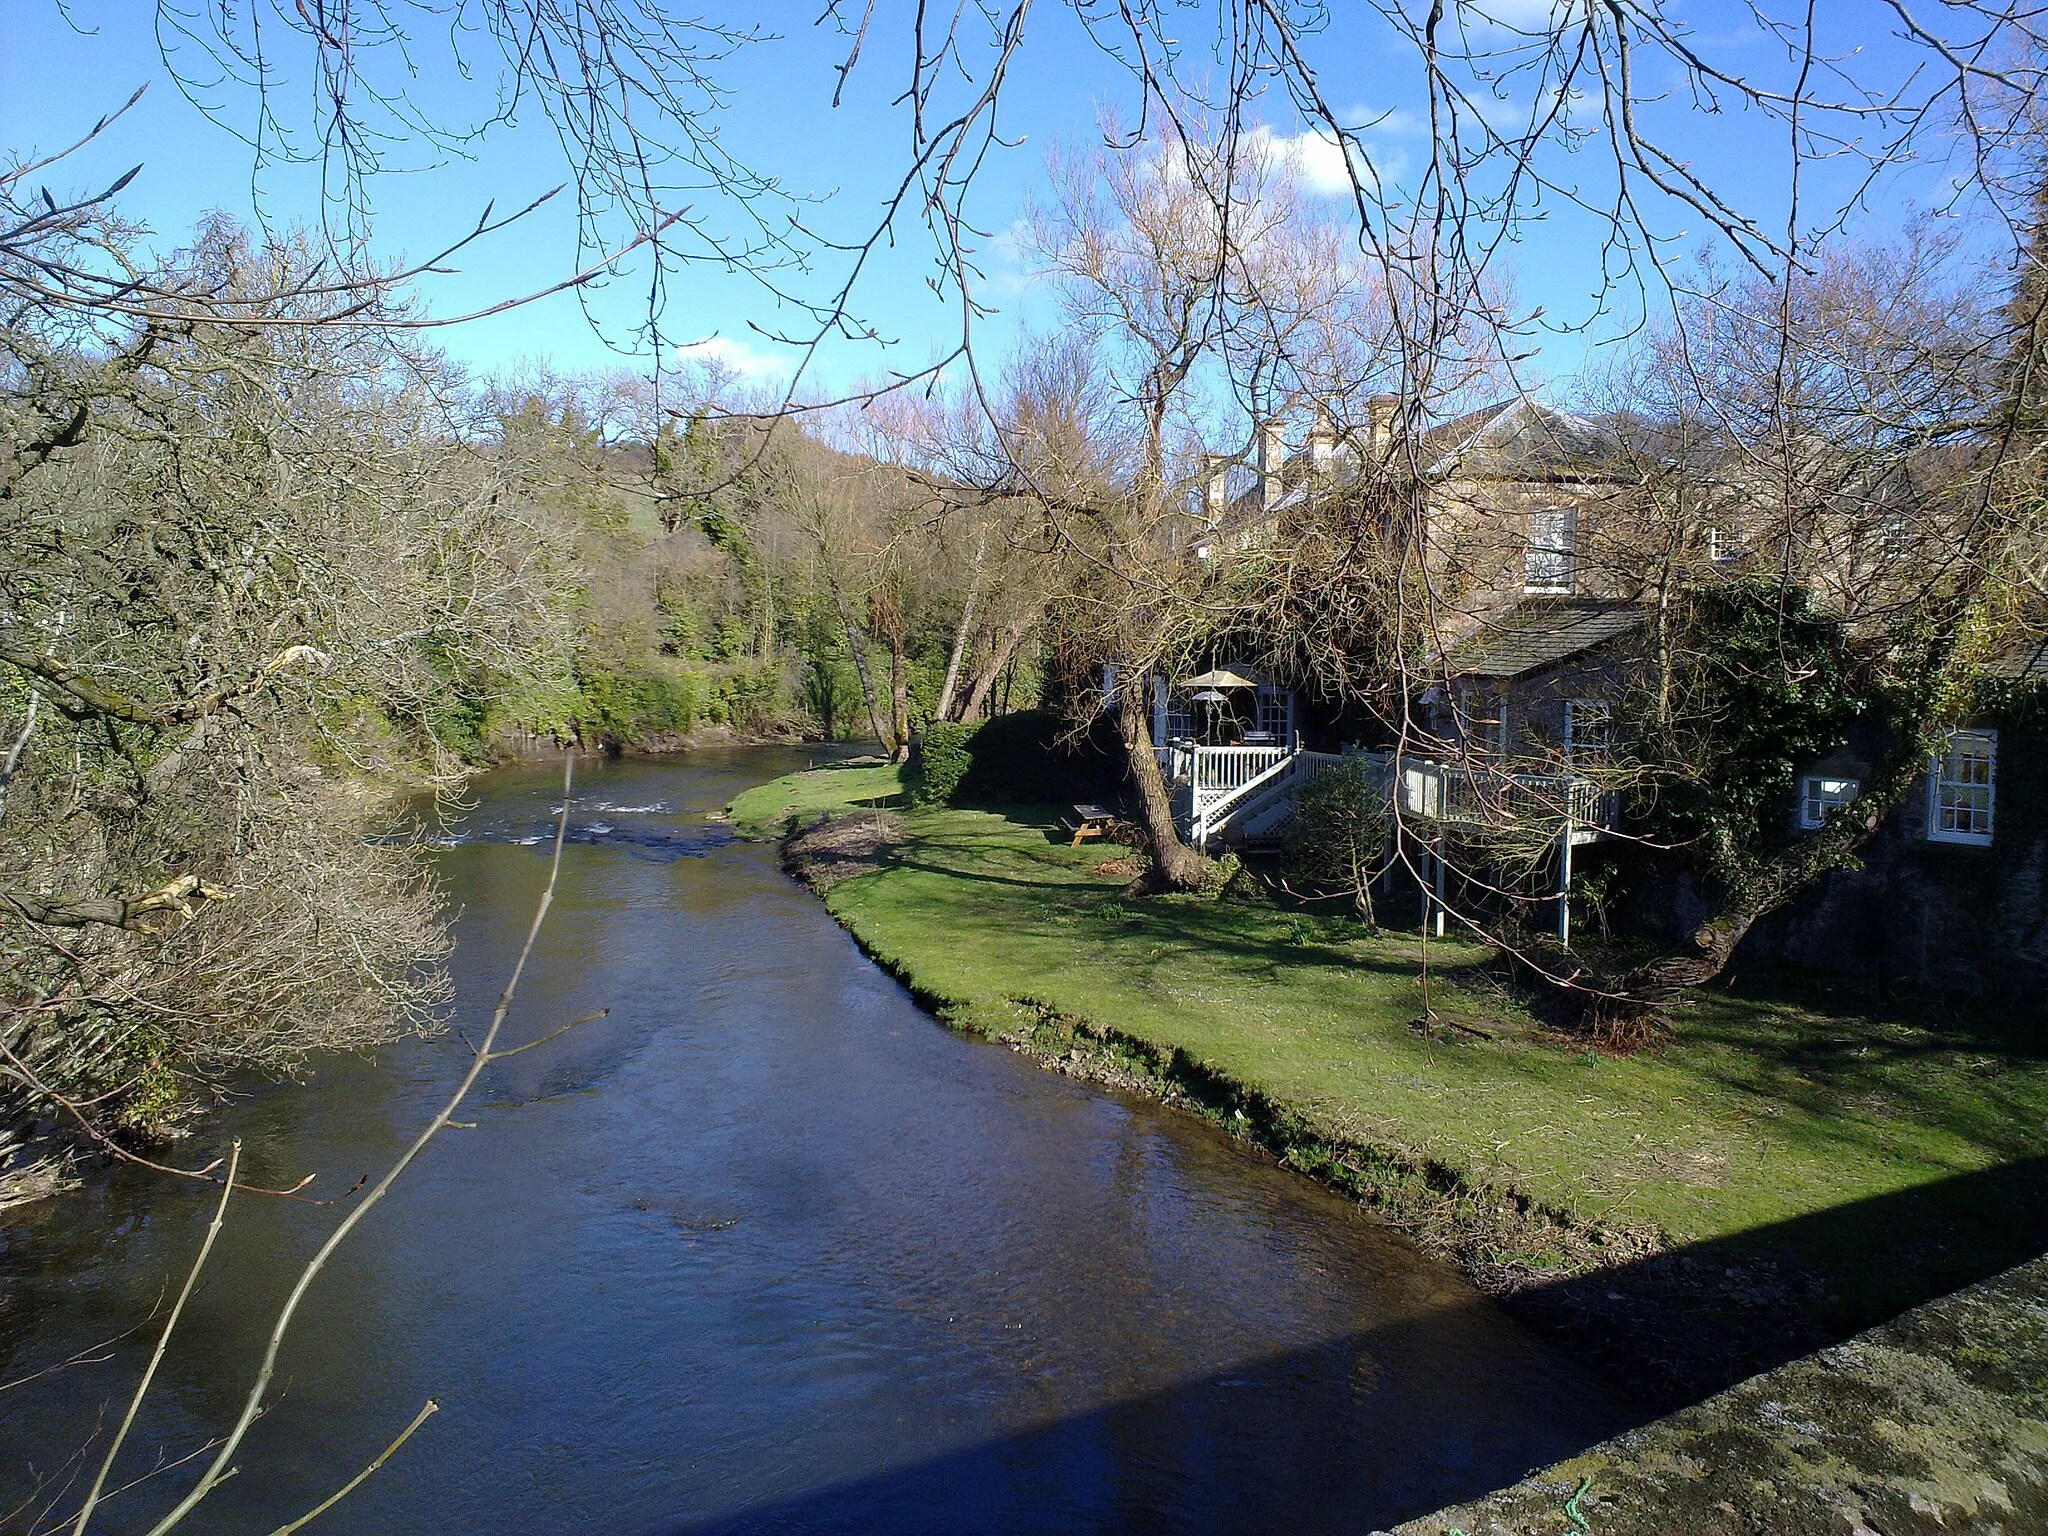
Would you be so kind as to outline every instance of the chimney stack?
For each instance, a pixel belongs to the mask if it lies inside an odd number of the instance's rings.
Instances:
[[[1212,530],[1220,525],[1228,509],[1228,480],[1232,459],[1230,455],[1206,452],[1203,456],[1204,465],[1203,504],[1208,527]]]
[[[1261,421],[1258,428],[1258,468],[1260,476],[1261,508],[1271,508],[1277,503],[1283,488],[1282,478],[1286,451],[1284,433],[1284,423],[1278,416]]]
[[[1335,430],[1327,411],[1319,407],[1307,438],[1307,446],[1312,476],[1317,479],[1327,478],[1333,465],[1336,443]]]
[[[1370,454],[1375,465],[1385,464],[1392,455],[1397,422],[1400,416],[1401,404],[1399,396],[1387,393],[1372,395],[1367,402],[1370,424]]]

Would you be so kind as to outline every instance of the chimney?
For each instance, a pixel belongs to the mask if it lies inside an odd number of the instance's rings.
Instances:
[[[1206,452],[1203,456],[1204,464],[1204,509],[1208,526],[1212,529],[1220,525],[1228,509],[1228,480],[1232,459],[1230,455]]]
[[[1318,408],[1307,438],[1311,475],[1317,479],[1327,478],[1333,465],[1336,442],[1335,429],[1326,410]]]
[[[1270,508],[1276,504],[1282,492],[1282,478],[1285,456],[1284,421],[1274,416],[1258,424],[1258,468],[1260,476],[1261,508]]]
[[[1380,393],[1370,397],[1367,403],[1370,425],[1370,454],[1374,464],[1385,464],[1392,454],[1396,429],[1401,409],[1400,397],[1394,394]]]

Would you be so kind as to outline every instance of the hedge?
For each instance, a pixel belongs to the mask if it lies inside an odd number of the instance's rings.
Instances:
[[[1078,742],[1063,741],[1069,727],[1052,711],[1034,710],[1001,715],[976,725],[936,723],[928,727],[911,755],[909,781],[913,798],[923,804],[1039,803],[1111,798],[1120,791],[1124,777],[1121,755],[1111,728],[1098,721]]]

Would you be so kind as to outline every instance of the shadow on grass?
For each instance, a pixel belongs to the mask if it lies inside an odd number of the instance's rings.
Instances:
[[[1940,1128],[2010,1161],[2040,1153],[2048,1110],[2048,1028],[2015,1010],[1995,1010],[1939,998],[1889,999],[1872,1012],[1860,1011],[1844,989],[1818,987],[1811,978],[1793,975],[1748,982],[1738,991],[1717,990],[1702,996],[1682,1027],[1685,1043],[1702,1048],[1695,1070],[1732,1092],[1837,1120],[1855,1118]]]
[[[710,1521],[664,1528],[665,1536],[764,1536],[768,1533],[943,1533],[1027,1531],[1367,1532],[1484,1494],[1630,1427],[2035,1256],[2048,1246],[2048,1158],[1833,1209],[1599,1274],[1538,1287],[1511,1299],[1507,1308],[1564,1350],[1474,1348],[1472,1305],[1433,1310],[1163,1390],[1139,1395]],[[1797,1263],[1845,1288],[1831,1309],[1785,1308],[1783,1267]],[[1946,1241],[2001,1210],[1994,1235]],[[1753,1301],[1728,1298],[1730,1270],[1759,1294]],[[1584,1371],[1605,1365],[1613,1388]]]
[[[991,869],[898,855],[888,867],[1033,894],[1043,908],[1069,918],[1099,922],[1094,938],[1140,940],[1163,949],[1153,967],[1176,956],[1199,956],[1212,961],[1220,959],[1246,971],[1310,965],[1408,978],[1416,973],[1412,961],[1397,953],[1360,953],[1325,939],[1302,941],[1285,931],[1286,915],[1237,905],[1123,896],[1121,883],[1100,883],[1064,860],[1040,874],[999,873]],[[1480,966],[1457,964],[1437,967],[1437,976],[1452,986],[1480,973]],[[1264,937],[1246,933],[1248,918],[1275,930]],[[927,837],[920,841],[927,850],[945,846]]]

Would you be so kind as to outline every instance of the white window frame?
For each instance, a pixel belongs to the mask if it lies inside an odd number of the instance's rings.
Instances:
[[[1177,690],[1166,690],[1165,695],[1162,742],[1192,739],[1195,728],[1194,715],[1188,697]]]
[[[1822,775],[1808,775],[1801,778],[1798,824],[1802,830],[1818,830],[1826,824],[1829,814],[1837,808],[1854,803],[1860,796],[1860,779]]]
[[[1600,767],[1606,764],[1612,751],[1613,714],[1611,705],[1605,701],[1592,699],[1567,699],[1564,704],[1564,724],[1563,743],[1566,762],[1573,767]]]
[[[1995,833],[1995,811],[1997,732],[1993,728],[1950,731],[1947,741],[1930,759],[1927,840],[1970,846],[1991,846]],[[1976,779],[1975,763],[1982,763],[1982,780]],[[1966,817],[1971,824],[1965,828],[1955,824]]]
[[[1273,685],[1260,685],[1255,694],[1253,729],[1270,737],[1275,744],[1288,745],[1291,720],[1291,698],[1288,691]]]
[[[1577,509],[1574,505],[1534,510],[1527,514],[1527,541],[1524,554],[1524,591],[1531,593],[1568,593],[1575,590],[1577,526]],[[1539,543],[1539,530],[1544,531]]]
[[[1706,529],[1706,546],[1709,560],[1716,564],[1727,564],[1739,558],[1743,552],[1743,541],[1740,531],[1724,525],[1715,524]]]

